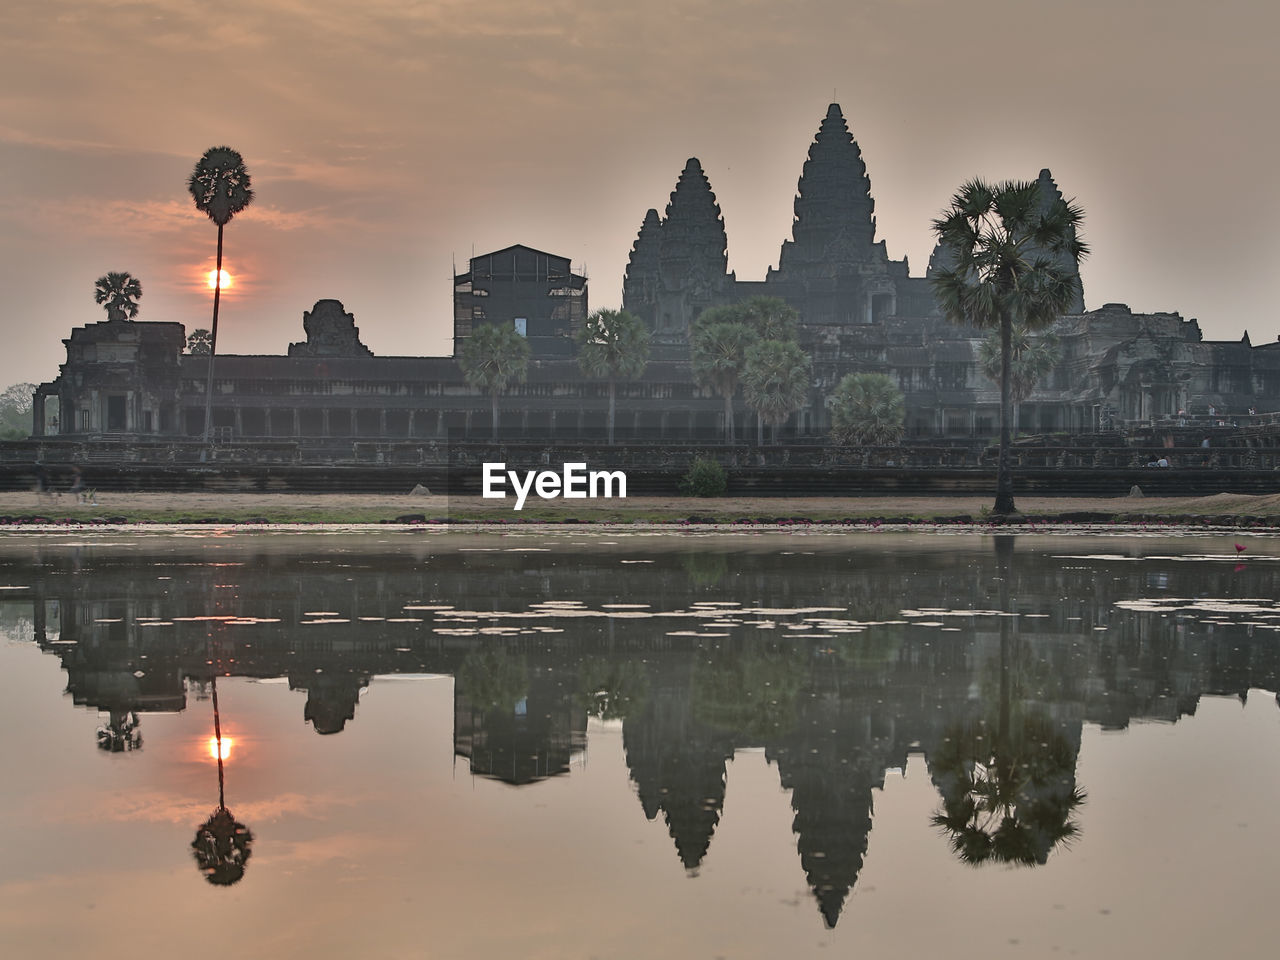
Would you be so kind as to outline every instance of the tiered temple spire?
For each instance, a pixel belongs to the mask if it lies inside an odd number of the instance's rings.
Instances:
[[[875,238],[874,202],[870,192],[870,182],[859,147],[849,130],[839,105],[834,103],[829,106],[805,162],[798,183],[794,207],[793,240],[784,242],[779,262],[779,271],[824,262],[859,262],[871,259]]]

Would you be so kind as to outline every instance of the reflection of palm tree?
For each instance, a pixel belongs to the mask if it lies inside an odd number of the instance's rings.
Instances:
[[[97,734],[97,741],[99,748],[112,753],[138,750],[143,746],[140,730],[140,720],[133,710],[111,710],[109,724],[99,727]]]
[[[991,726],[979,720],[950,727],[947,739],[930,760],[934,779],[942,795],[943,808],[932,817],[932,822],[950,836],[952,851],[967,864],[994,862],[1032,865],[1045,863],[1052,850],[1078,836],[1079,828],[1072,816],[1084,800],[1084,793],[1074,783],[1075,750],[1046,714],[1038,712],[1020,718],[1005,731],[997,730],[993,740]]]
[[[212,694],[215,728],[215,752],[217,757],[219,785],[219,806],[198,829],[191,846],[198,866],[209,882],[216,885],[232,885],[242,878],[250,855],[253,835],[245,825],[237,821],[225,805],[225,785],[222,740],[215,668],[212,680]]]
[[[931,821],[949,834],[953,852],[966,863],[996,862],[1032,865],[1045,863],[1050,852],[1078,835],[1079,827],[1071,818],[1086,796],[1074,783],[1076,749],[1043,710],[1022,712],[1015,687],[1021,687],[1010,615],[1001,617],[998,710],[995,724],[983,719],[953,725],[930,761],[933,779],[942,794],[943,807]],[[995,537],[1000,609],[1007,614],[1015,537]]]
[[[237,822],[229,810],[221,805],[197,831],[191,846],[198,866],[209,882],[216,885],[230,885],[242,879],[251,852],[252,833],[244,824]]]

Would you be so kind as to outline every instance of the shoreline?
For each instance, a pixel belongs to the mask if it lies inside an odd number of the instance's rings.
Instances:
[[[1205,497],[1018,498],[1019,515],[998,518],[990,514],[991,497],[636,498],[567,504],[562,500],[539,502],[517,512],[497,501],[468,497],[396,495],[241,493],[99,493],[96,504],[25,493],[0,493],[0,528],[34,533],[84,529],[129,529],[182,530],[227,527],[249,530],[407,530],[580,529],[592,527],[707,531],[868,530],[929,530],[1114,531],[1124,529],[1280,531],[1280,495],[1217,494]]]

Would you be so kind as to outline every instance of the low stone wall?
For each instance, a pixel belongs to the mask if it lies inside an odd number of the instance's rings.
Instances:
[[[418,483],[435,493],[479,496],[481,484],[480,466],[379,464],[306,465],[248,464],[167,465],[89,462],[82,467],[85,487],[113,491],[271,492],[286,493],[407,493]],[[871,467],[844,464],[810,465],[729,466],[727,495],[739,497],[985,495],[994,493],[995,468],[919,466]],[[1051,497],[1120,497],[1137,484],[1147,496],[1199,496],[1221,493],[1271,494],[1280,492],[1280,471],[1228,467],[1164,468],[1129,467],[1111,468],[1034,466],[1015,470],[1014,487],[1017,494]],[[626,471],[630,496],[670,496],[679,493],[686,464],[617,465],[596,464]],[[0,463],[0,490],[34,489],[34,464]],[[70,465],[44,467],[52,489],[66,492],[73,481]],[[505,461],[511,469],[538,469],[538,463],[511,458]]]

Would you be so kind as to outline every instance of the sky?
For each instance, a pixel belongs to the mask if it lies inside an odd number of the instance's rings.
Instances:
[[[216,227],[195,208],[185,183],[197,158],[210,146],[229,145],[244,155],[257,199],[226,228],[224,268],[234,277],[219,318],[219,353],[281,353],[303,336],[302,313],[323,297],[342,300],[375,355],[431,355],[451,352],[451,277],[470,257],[519,243],[568,257],[588,274],[590,308],[619,307],[626,259],[647,208],[662,210],[688,157],[700,158],[725,216],[731,269],[743,280],[761,280],[790,232],[796,179],[829,102],[839,101],[868,166],[881,240],[920,277],[933,245],[929,224],[967,178],[1033,178],[1047,166],[1064,194],[1083,205],[1090,256],[1081,270],[1088,309],[1113,301],[1198,318],[1207,339],[1274,340],[1278,328],[1273,275],[1277,259],[1280,67],[1273,49],[1280,11],[1259,0],[881,0],[645,0],[222,0],[214,5],[178,0],[6,0],[0,10],[0,278],[5,305],[0,384],[54,379],[71,327],[106,319],[93,300],[93,281],[108,271],[129,270],[144,286],[138,319],[209,327]]]

